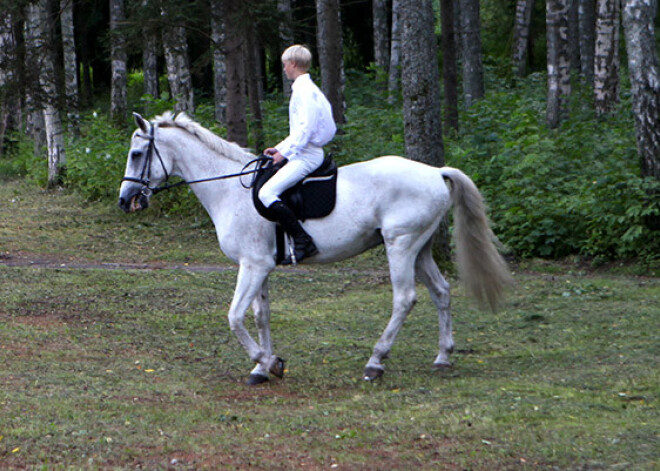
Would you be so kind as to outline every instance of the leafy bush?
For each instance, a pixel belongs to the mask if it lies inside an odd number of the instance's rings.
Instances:
[[[561,257],[577,253],[602,258],[639,256],[653,259],[660,251],[660,234],[644,225],[645,218],[660,214],[660,201],[657,181],[643,181],[639,175],[639,166],[628,103],[622,104],[614,116],[596,120],[589,109],[572,109],[570,118],[557,131],[549,130],[545,125],[545,110],[542,96],[541,75],[530,79],[526,87],[492,93],[464,114],[461,123],[462,132],[458,140],[448,144],[448,164],[462,168],[473,177],[488,201],[496,232],[509,248],[521,256]]]

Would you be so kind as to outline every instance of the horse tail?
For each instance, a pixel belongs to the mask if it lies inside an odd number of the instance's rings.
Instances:
[[[508,287],[512,285],[513,279],[508,268],[507,264],[500,254],[496,246],[499,242],[490,228],[482,196],[473,181],[460,170],[444,166],[441,170],[442,177],[450,182],[450,192],[454,209],[454,237],[456,248],[456,255],[460,279],[465,284],[467,291],[477,299],[481,306],[487,305],[494,311],[502,299]]]

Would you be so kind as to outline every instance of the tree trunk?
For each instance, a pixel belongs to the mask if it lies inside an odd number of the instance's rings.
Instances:
[[[242,7],[242,0],[222,0],[223,10],[226,21],[224,21],[224,39],[222,48],[226,57],[226,74],[227,98],[226,115],[227,139],[244,147],[248,146],[248,139],[246,113],[245,70],[243,52],[244,35]]]
[[[549,128],[556,128],[562,120],[568,116],[568,101],[571,92],[570,77],[570,60],[568,54],[568,4],[568,0],[547,0],[546,5],[547,40],[547,63],[548,85],[547,108],[547,120]]]
[[[404,134],[406,154],[409,158],[436,166],[444,166],[444,147],[442,133],[442,120],[440,90],[440,77],[437,59],[435,31],[435,18],[432,0],[401,0],[402,56],[402,81],[404,124]],[[448,260],[450,252],[448,232],[446,221],[439,226],[434,243],[434,250],[443,259]]]
[[[124,6],[124,0],[110,0],[110,18],[111,52],[112,78],[111,85],[111,103],[110,112],[111,118],[115,123],[122,124],[125,122],[127,115],[127,57],[125,33],[121,29],[122,24],[126,21]]]
[[[653,177],[660,180],[660,70],[658,62],[658,54],[654,30],[654,20],[657,14],[657,0],[646,1],[642,0],[625,0],[623,8],[623,21],[631,84],[632,97],[638,153],[640,158],[642,177]]]
[[[404,128],[406,153],[409,158],[437,166],[444,166],[444,154],[441,117],[440,80],[437,62],[434,17],[431,0],[416,0],[401,0],[402,42],[402,87],[404,103]]]
[[[449,128],[458,131],[458,91],[457,64],[454,19],[454,0],[440,0],[441,16],[442,41],[443,61],[443,75],[445,111],[444,123],[445,127],[445,133]]]
[[[293,23],[291,5],[291,0],[278,0],[277,3],[278,11],[281,16],[279,26],[280,50],[283,51],[293,44],[294,38],[292,27]],[[283,95],[287,98],[291,96],[291,81],[286,76],[282,67],[281,74]]]
[[[579,2],[579,26],[580,56],[581,74],[587,84],[593,87],[594,75],[594,56],[595,34],[595,0],[574,0]]]
[[[344,83],[343,50],[341,21],[340,17],[339,0],[317,0],[316,6],[317,10],[317,45],[319,53],[319,61],[321,72],[322,89],[331,105],[335,122],[339,125],[345,123]]]
[[[401,69],[400,71],[401,61],[401,56],[400,52],[401,46],[400,0],[392,0],[392,23],[391,30],[390,53],[390,57],[388,77],[388,102],[392,105],[396,100],[400,89]]]
[[[389,33],[387,0],[372,0],[372,17],[373,31],[374,53],[374,61],[377,68],[382,71],[387,71],[389,67],[390,44]]]
[[[247,41],[245,42],[246,70],[249,104],[251,112],[254,146],[257,153],[264,149],[264,144],[263,121],[261,106],[261,98],[262,94],[261,87],[261,79],[263,75],[261,71],[261,63],[258,58],[258,44],[256,27],[252,24],[247,25]]]
[[[43,95],[40,82],[41,57],[42,45],[44,41],[41,37],[39,8],[37,4],[32,4],[25,8],[24,40],[26,45],[25,49],[24,82],[26,107],[26,133],[34,139],[34,155],[40,158],[43,154],[43,150],[47,148],[43,109]]]
[[[0,158],[2,157],[4,149],[4,137],[8,131],[19,130],[21,123],[21,113],[19,75],[17,42],[14,27],[14,16],[10,11],[0,12]]]
[[[184,19],[174,15],[169,6],[164,3],[162,5],[162,15],[165,19],[165,23],[162,31],[162,39],[165,55],[168,79],[171,95],[175,101],[174,112],[185,112],[191,115],[194,113],[194,102],[192,78],[190,70],[188,54],[188,48],[186,36],[186,30],[183,25]]]
[[[459,2],[463,60],[463,83],[465,103],[467,109],[477,101],[483,98],[484,94],[484,80],[482,58],[481,31],[479,0],[460,0]]]
[[[223,49],[224,37],[224,27],[222,11],[222,0],[213,0],[211,18],[211,35],[213,59],[214,107],[214,116],[216,121],[221,124],[226,124],[227,92],[227,74],[226,57]]]
[[[514,74],[519,77],[524,77],[527,72],[529,37],[532,13],[534,6],[534,0],[518,0],[517,3],[515,15],[514,34],[512,56]]]
[[[567,50],[570,66],[570,70],[577,72],[581,70],[580,41],[579,5],[579,0],[567,0]]]
[[[68,125],[68,129],[75,137],[79,137],[80,133],[79,124],[79,93],[78,64],[75,45],[73,14],[73,2],[70,0],[60,0],[60,12],[63,49],[63,58],[65,82],[65,91]]]
[[[30,30],[30,47],[34,48],[35,59],[40,66],[39,71],[39,81],[43,119],[47,144],[48,180],[47,184],[48,188],[53,188],[59,185],[66,167],[66,155],[64,146],[62,125],[58,107],[59,101],[56,84],[54,52],[51,48],[53,43],[53,33],[52,29],[54,22],[50,10],[49,0],[41,0],[28,6],[28,18],[26,27]]]
[[[594,87],[595,108],[597,114],[603,114],[611,112],[619,99],[619,24],[620,0],[598,0],[597,7],[596,40],[595,44]]]
[[[158,28],[150,21],[144,25],[142,32],[143,44],[142,59],[142,63],[144,78],[144,94],[156,99],[160,98],[158,79]],[[143,0],[142,5],[143,9],[152,10],[156,10],[147,0]]]

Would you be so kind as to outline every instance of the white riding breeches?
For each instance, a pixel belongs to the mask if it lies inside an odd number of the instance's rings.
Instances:
[[[302,159],[295,159],[290,161],[285,165],[272,177],[263,186],[259,192],[258,196],[263,205],[267,208],[275,202],[280,200],[280,195],[320,167],[323,162],[323,152],[321,148],[316,148],[321,152],[315,152],[313,156],[306,156]]]

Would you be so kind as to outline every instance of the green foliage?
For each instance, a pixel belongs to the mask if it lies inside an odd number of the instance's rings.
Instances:
[[[648,220],[660,217],[660,181],[641,180],[629,104],[626,99],[613,115],[596,120],[590,107],[573,106],[570,118],[557,130],[549,130],[545,124],[545,76],[537,73],[511,86],[496,78],[497,73],[491,70],[488,96],[468,111],[461,113],[460,134],[445,137],[446,164],[462,169],[474,179],[486,198],[496,234],[512,252],[521,257],[557,258],[578,254],[591,257],[597,262],[618,258],[656,259],[660,253],[660,232],[649,227]],[[405,151],[400,104],[388,105],[384,80],[373,72],[367,74],[352,72],[348,74],[346,122],[328,149],[340,165],[389,154],[403,155]],[[87,200],[102,200],[114,205],[125,164],[132,126],[122,129],[114,128],[104,113],[86,113],[82,118],[80,138],[67,143],[68,169],[65,184]],[[14,146],[8,159],[0,160],[0,172],[5,175],[23,175],[43,186],[47,175],[45,158],[34,158],[32,141],[23,140]],[[265,145],[273,146],[288,134],[288,102],[282,95],[271,95],[262,103]],[[171,214],[194,214],[206,220],[204,211],[188,187],[160,194],[151,200],[156,210]],[[133,107],[149,118],[173,107],[167,96],[157,100],[139,95],[142,78],[140,74],[132,74],[131,81]],[[222,137],[227,131],[215,122],[213,102],[199,99],[195,119]],[[588,103],[590,99],[577,88],[573,96],[574,103]]]
[[[639,256],[649,258],[657,257],[660,250],[660,234],[644,225],[645,218],[659,214],[658,182],[642,180],[639,175],[639,166],[628,104],[624,102],[615,115],[597,120],[593,118],[591,110],[574,108],[569,119],[557,131],[547,130],[541,83],[543,76],[531,77],[523,88],[492,93],[462,116],[460,139],[448,145],[448,164],[462,168],[473,177],[488,201],[496,232],[509,248],[521,256],[561,257],[576,253],[602,258]]]

